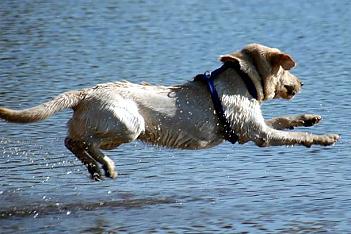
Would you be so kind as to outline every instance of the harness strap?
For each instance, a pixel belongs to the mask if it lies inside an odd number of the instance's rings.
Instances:
[[[215,112],[223,129],[224,139],[234,144],[238,141],[238,136],[236,135],[231,127],[229,122],[225,116],[224,110],[220,99],[217,91],[214,84],[214,80],[218,75],[224,71],[229,68],[233,68],[237,72],[244,82],[251,96],[256,99],[258,98],[257,91],[254,84],[251,80],[247,73],[246,73],[240,69],[240,65],[238,61],[234,62],[228,62],[224,63],[221,67],[211,72],[207,72],[203,74],[197,75],[194,79],[194,81],[201,81],[206,83],[208,89],[214,106]]]
[[[234,61],[224,63],[223,67],[226,69],[229,68],[233,68],[238,74],[241,78],[249,92],[251,96],[257,100],[258,100],[258,94],[255,85],[247,73],[242,70],[240,65],[239,61],[236,60]]]

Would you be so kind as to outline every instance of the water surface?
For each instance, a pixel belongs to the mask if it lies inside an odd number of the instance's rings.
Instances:
[[[299,65],[294,71],[305,83],[302,93],[291,101],[270,101],[262,106],[265,117],[301,113],[314,113],[323,115],[322,123],[306,130],[316,133],[334,132],[342,134],[342,140],[332,147],[285,147],[259,148],[252,144],[236,145],[225,143],[212,149],[196,151],[184,151],[155,148],[137,142],[122,146],[108,153],[115,161],[120,174],[117,180],[91,181],[85,169],[63,145],[66,131],[65,124],[71,114],[69,110],[59,113],[46,121],[27,125],[18,125],[0,121],[0,233],[75,233],[79,232],[102,233],[168,232],[239,233],[346,233],[351,232],[351,187],[350,132],[351,44],[350,15],[351,3],[347,1],[296,1],[290,2],[266,1],[57,1],[51,4],[40,1],[0,1],[0,105],[15,108],[23,108],[39,104],[64,91],[92,86],[99,83],[126,79],[133,82],[145,81],[156,84],[177,84],[190,80],[196,74],[219,67],[217,56],[240,49],[247,43],[256,42],[279,48],[291,54]]]

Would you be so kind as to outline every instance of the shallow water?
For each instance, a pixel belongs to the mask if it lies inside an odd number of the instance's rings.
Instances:
[[[223,144],[209,150],[185,151],[155,148],[137,142],[122,146],[108,153],[116,162],[119,172],[118,180],[91,181],[85,169],[63,145],[66,130],[65,124],[72,112],[62,112],[43,122],[25,125],[0,122],[0,233],[72,233],[133,232],[274,233],[351,233],[351,206],[350,113],[351,17],[349,13],[351,6],[350,1],[295,1],[282,3],[278,1],[247,1],[243,2],[223,1],[59,1],[50,4],[37,1],[0,1],[0,105],[15,108],[24,108],[38,104],[64,91],[92,86],[97,83],[126,79],[135,82],[145,81],[158,84],[176,84],[192,79],[193,75],[219,67],[217,56],[239,49],[247,43],[256,42],[279,48],[293,55],[299,65],[294,71],[305,83],[302,92],[292,101],[271,101],[262,106],[266,117],[307,112],[321,114],[324,120],[315,127],[303,129],[316,133],[333,132],[342,134],[342,140],[332,147],[286,147],[258,148],[252,144],[240,145]]]

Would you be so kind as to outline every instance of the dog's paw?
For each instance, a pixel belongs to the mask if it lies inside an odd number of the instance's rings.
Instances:
[[[115,163],[108,157],[106,156],[102,159],[104,159],[105,163],[102,167],[105,173],[105,176],[113,179],[116,179],[118,175],[115,165]]]
[[[312,126],[320,122],[322,118],[321,116],[312,114],[305,114],[301,117],[303,117],[303,126],[307,127]]]
[[[91,174],[91,179],[95,181],[101,181],[102,179],[102,178],[101,174],[94,172],[96,173]]]
[[[296,127],[300,126],[309,127],[314,125],[320,122],[322,118],[321,116],[312,114],[304,114],[297,116],[297,117],[293,122],[293,126]]]
[[[313,145],[318,145],[327,146],[335,144],[340,138],[340,135],[336,134],[328,134],[324,135],[319,135],[309,136],[302,141],[301,144],[309,148],[310,147]]]
[[[325,135],[319,136],[313,140],[313,144],[316,144],[326,146],[332,145],[336,143],[340,138],[340,135],[338,134],[327,134]]]
[[[90,174],[91,179],[97,181],[101,181],[102,179],[102,174],[100,168],[97,164],[88,164],[86,165],[88,170]]]
[[[325,135],[322,143],[324,146],[331,145],[335,143],[340,139],[340,135],[338,134],[328,134],[326,135]]]
[[[112,168],[111,166],[110,168],[104,165],[103,168],[105,172],[105,176],[110,178],[115,179],[117,178],[118,174],[114,167]]]

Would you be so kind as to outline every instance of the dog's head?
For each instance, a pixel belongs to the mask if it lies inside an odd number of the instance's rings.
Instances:
[[[291,56],[275,48],[271,48],[258,44],[249,44],[239,52],[237,52],[220,56],[220,61],[226,62],[235,60],[239,62],[242,70],[248,74],[255,84],[256,89],[261,89],[263,93],[262,96],[262,100],[277,98],[291,99],[301,90],[302,83],[298,78],[289,72],[296,64]]]

